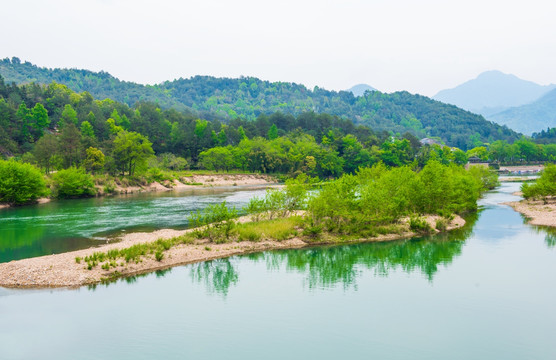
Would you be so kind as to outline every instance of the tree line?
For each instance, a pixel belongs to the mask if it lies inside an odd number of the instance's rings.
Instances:
[[[414,95],[403,91],[390,94],[374,91],[358,97],[347,91],[330,91],[317,87],[311,90],[300,84],[281,82],[270,82],[251,77],[244,77],[235,79],[198,76],[187,79],[179,79],[152,86],[147,86],[119,80],[104,72],[97,73],[85,70],[67,69],[45,69],[14,58],[0,60],[0,72],[10,81],[24,82],[37,81],[47,85],[53,81],[64,84],[78,92],[87,91],[97,98],[110,98],[134,107],[137,102],[147,101],[156,103],[162,109],[174,108],[204,119],[227,121],[239,118],[253,121],[263,114],[269,115],[278,111],[296,116],[308,112],[327,113],[351,119],[356,123],[365,125],[376,130],[402,134],[408,131],[419,137],[438,137],[451,146],[465,150],[477,146],[477,142],[492,142],[496,140],[505,140],[512,143],[520,135],[506,127],[486,121],[483,117],[420,95]]]

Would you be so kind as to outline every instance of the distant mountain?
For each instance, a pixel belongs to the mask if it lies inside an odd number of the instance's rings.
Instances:
[[[523,80],[511,74],[505,74],[499,71],[488,71],[482,73],[475,79],[466,82],[452,89],[443,90],[436,94],[433,98],[439,101],[455,105],[462,108],[488,117],[493,114],[501,112],[511,107],[516,107],[530,103],[538,99],[551,90],[556,88],[555,84],[543,86],[530,81]]]
[[[358,97],[364,95],[365,92],[368,91],[377,91],[377,89],[376,89],[371,86],[367,84],[359,84],[357,85],[356,85],[347,90],[347,91],[352,92],[354,96]]]
[[[316,87],[312,91],[301,84],[264,81],[253,77],[229,78],[219,78],[208,76],[196,76],[186,79],[179,79],[155,85],[145,85],[121,81],[107,73],[73,69],[50,69],[38,67],[28,62],[23,63],[18,59],[2,59],[0,63],[0,74],[8,82],[14,81],[18,83],[38,82],[48,84],[52,81],[66,85],[71,89],[78,92],[86,91],[98,99],[109,98],[132,106],[141,101],[151,101],[163,108],[172,108],[192,112],[196,116],[207,119],[232,120],[238,118],[253,120],[262,114],[270,114],[278,111],[296,116],[305,112],[326,113],[339,116],[370,127],[374,130],[401,134],[408,131],[420,137],[440,137],[446,144],[464,149],[474,146],[477,140],[488,142],[496,140],[515,140],[520,136],[515,132],[455,106],[442,103],[420,95],[414,95],[404,91],[388,94],[377,91],[367,92],[365,96],[355,97],[351,91],[331,91]]]
[[[532,103],[517,107],[511,108],[499,113],[490,116],[489,119],[499,124],[507,126],[517,131],[530,135],[534,132],[538,132],[545,130],[549,127],[553,128],[556,127],[556,89],[551,91]]]

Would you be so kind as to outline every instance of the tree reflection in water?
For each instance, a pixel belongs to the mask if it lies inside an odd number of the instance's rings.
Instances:
[[[246,258],[256,262],[265,261],[268,270],[273,271],[285,270],[298,272],[306,275],[306,283],[309,288],[328,288],[341,284],[344,288],[356,287],[356,279],[366,270],[373,271],[375,276],[388,276],[392,270],[401,269],[407,273],[420,272],[431,282],[440,265],[445,265],[451,263],[454,257],[460,255],[465,241],[471,234],[473,226],[478,216],[475,214],[467,220],[467,225],[462,229],[448,233],[429,237],[378,243],[374,242],[336,246],[320,246],[308,248],[273,251],[246,255],[236,258]],[[192,278],[196,281],[205,283],[209,292],[227,294],[230,286],[238,283],[238,272],[229,258],[211,261],[192,265]]]
[[[223,259],[219,259],[193,264],[191,266],[191,275],[193,280],[197,282],[204,282],[209,293],[217,293],[226,296],[231,286],[237,284],[239,276],[236,268],[235,268],[228,257]]]
[[[537,233],[541,234],[545,233],[545,242],[548,248],[554,248],[556,245],[556,229],[555,227],[543,226],[533,226]]]

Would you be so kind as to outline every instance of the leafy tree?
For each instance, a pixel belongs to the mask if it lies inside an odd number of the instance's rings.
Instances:
[[[32,139],[30,131],[30,126],[32,123],[32,114],[30,110],[29,110],[23,101],[19,106],[18,110],[17,110],[16,114],[19,119],[20,127],[20,133],[21,135],[20,140],[21,142],[33,140]]]
[[[474,148],[467,151],[466,155],[469,157],[476,157],[483,161],[487,161],[489,156],[487,149],[483,146],[479,146]]]
[[[228,170],[232,168],[234,163],[233,156],[231,152],[228,148],[220,147],[216,147],[205,151],[200,154],[200,159],[199,161],[205,169],[210,170]]]
[[[81,146],[80,141],[81,135],[75,124],[72,121],[63,126],[59,139],[59,152],[63,159],[65,167],[77,166],[81,159]]]
[[[44,179],[40,171],[32,165],[24,163],[19,163],[13,160],[5,161],[0,159],[0,203],[6,203],[16,205],[24,204],[36,201],[39,198],[48,194]]]
[[[36,132],[36,138],[40,138],[43,134],[44,129],[48,127],[50,123],[48,113],[44,106],[40,103],[38,103],[33,107],[32,112],[33,122],[33,126]]]
[[[127,172],[131,176],[133,176],[137,168],[145,165],[148,158],[154,154],[152,147],[152,143],[145,137],[139,133],[120,130],[114,140],[114,144],[113,157],[117,167],[123,175]]]
[[[62,126],[64,126],[71,123],[76,126],[77,126],[78,122],[77,113],[74,109],[70,104],[66,104],[63,111],[61,115]]]
[[[274,124],[272,124],[272,125],[268,131],[267,137],[269,140],[273,140],[277,138],[278,138],[278,129],[276,125]]]
[[[54,174],[52,178],[53,182],[53,190],[56,197],[61,198],[70,198],[94,196],[96,192],[92,176],[86,173],[84,169],[80,168],[71,167],[65,170],[61,170]]]
[[[546,164],[540,176],[534,184],[524,183],[521,188],[523,194],[526,199],[535,198],[542,198],[546,201],[547,197],[552,196],[556,196],[556,165],[552,164]]]
[[[45,172],[47,174],[49,173],[56,163],[56,159],[55,159],[58,148],[58,142],[55,135],[50,134],[46,134],[37,141],[33,150],[37,163]]]
[[[86,120],[81,123],[81,133],[83,136],[88,137],[94,139],[95,137],[94,130],[90,122]]]
[[[86,150],[86,157],[84,161],[84,165],[87,170],[95,175],[95,172],[100,170],[104,167],[105,161],[105,157],[101,150],[91,147]]]
[[[171,153],[165,153],[158,156],[158,161],[159,165],[167,169],[180,171],[181,170],[185,170],[188,165],[188,164],[187,160],[181,157],[178,157]]]

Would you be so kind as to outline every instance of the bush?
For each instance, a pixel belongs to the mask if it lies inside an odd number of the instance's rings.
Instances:
[[[448,223],[447,219],[443,218],[441,218],[436,220],[436,224],[435,225],[436,229],[442,232],[447,230],[448,224]]]
[[[106,183],[103,188],[103,192],[106,194],[111,194],[115,193],[116,189],[116,184],[113,182],[115,181],[110,181]]]
[[[215,242],[223,242],[229,238],[232,230],[236,225],[234,219],[238,216],[236,208],[228,208],[225,201],[220,204],[210,205],[205,209],[191,214],[190,219],[193,226],[197,228],[195,231],[195,235],[200,238],[207,238]]]
[[[547,163],[541,175],[534,184],[524,183],[521,188],[523,195],[526,199],[542,197],[546,200],[546,197],[551,196],[556,196],[556,165]]]
[[[155,258],[158,262],[162,261],[162,260],[164,256],[163,252],[160,250],[158,250],[155,254]]]
[[[415,216],[411,216],[413,217],[410,217],[409,225],[411,230],[421,233],[429,233],[433,232],[431,227],[425,219],[420,217]]]
[[[43,176],[39,169],[29,164],[19,163],[13,160],[7,161],[0,160],[0,203],[5,203],[17,205],[24,204],[36,201],[39,197],[48,195],[48,193]]]
[[[85,172],[84,169],[72,167],[55,173],[52,178],[55,196],[59,198],[71,198],[93,196],[97,193],[94,184],[93,177]]]

